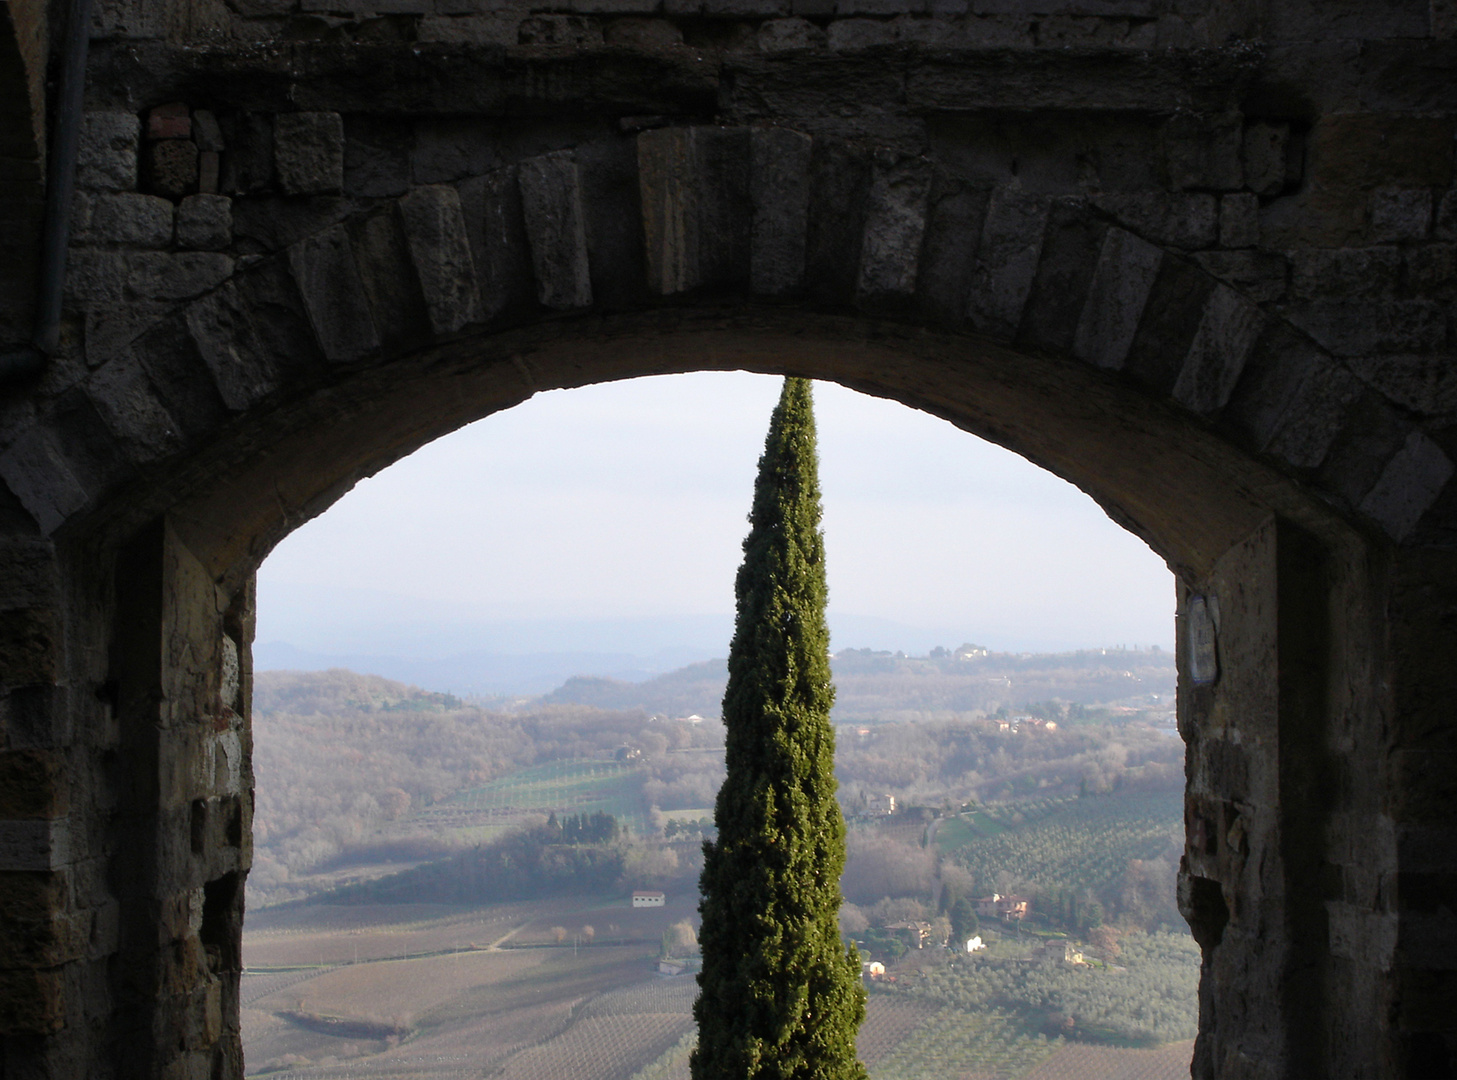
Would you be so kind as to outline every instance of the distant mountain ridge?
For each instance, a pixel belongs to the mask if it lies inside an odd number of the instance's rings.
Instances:
[[[1159,712],[1172,707],[1177,677],[1172,653],[1164,650],[1097,649],[1055,654],[997,653],[977,649],[974,656],[940,650],[924,658],[867,650],[843,650],[831,659],[837,693],[834,717],[840,722],[862,719],[912,719],[914,713],[993,711],[1003,706],[1015,709],[1036,702],[1056,700],[1084,706],[1121,704]],[[602,677],[575,676],[538,700],[544,704],[573,704],[619,710],[636,709],[678,718],[693,714],[717,718],[727,676],[726,659],[696,663],[638,683]]]

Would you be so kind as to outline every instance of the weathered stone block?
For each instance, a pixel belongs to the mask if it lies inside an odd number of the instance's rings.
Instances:
[[[526,228],[537,284],[538,301],[546,308],[567,309],[591,306],[591,285],[577,167],[569,152],[558,152],[526,160],[518,166],[518,179]]]
[[[68,463],[46,428],[35,425],[20,436],[0,456],[0,476],[34,519],[44,535],[50,535],[73,514],[89,503],[89,495],[73,473]]]
[[[766,52],[777,52],[820,48],[826,44],[827,38],[825,31],[803,18],[792,17],[780,19],[770,19],[759,25],[755,38],[760,49]]]
[[[1105,369],[1116,370],[1121,368],[1134,338],[1163,256],[1159,248],[1122,229],[1110,228],[1105,235],[1098,262],[1074,336],[1072,351],[1079,359]]]
[[[1352,371],[1394,403],[1416,414],[1433,416],[1457,412],[1457,355],[1446,352],[1423,354],[1395,354],[1353,358],[1349,362]]]
[[[1371,298],[1394,295],[1400,281],[1402,254],[1399,249],[1391,247],[1366,247],[1326,249],[1314,248],[1301,249],[1290,252],[1292,296],[1299,299],[1316,299]]]
[[[1446,311],[1444,306],[1426,301],[1319,300],[1290,308],[1288,318],[1336,356],[1361,356],[1375,353],[1434,352],[1444,348],[1446,341]]]
[[[439,335],[455,333],[469,323],[480,321],[478,287],[459,196],[454,188],[441,185],[416,188],[400,200],[399,206],[412,258],[423,293],[433,331]]]
[[[1325,462],[1343,426],[1351,408],[1356,404],[1364,389],[1361,383],[1343,367],[1328,363],[1312,365],[1295,390],[1288,405],[1277,421],[1266,446],[1267,451],[1297,468],[1316,469]]]
[[[171,199],[178,199],[197,190],[198,180],[198,150],[191,141],[174,139],[150,143],[146,146],[144,155],[147,189],[158,195]]]
[[[52,604],[58,599],[59,573],[53,545],[49,542],[32,538],[11,537],[0,540],[0,561],[7,569],[7,574],[0,584],[0,609],[33,607]]]
[[[163,300],[191,299],[218,286],[232,274],[235,263],[229,255],[210,252],[193,252],[171,253],[150,252],[133,254],[128,260],[128,289],[139,297]]]
[[[1287,123],[1253,122],[1245,128],[1243,136],[1243,164],[1245,185],[1256,195],[1270,197],[1280,193],[1286,182],[1286,162],[1291,132]]]
[[[683,42],[682,30],[670,20],[635,17],[613,19],[604,26],[604,39],[607,44],[629,48],[649,50],[665,49],[681,46]],[[783,1],[787,9],[787,0]]]
[[[95,241],[147,248],[166,248],[173,240],[175,207],[169,200],[155,196],[129,192],[96,196],[92,207],[91,224],[87,237]]]
[[[1423,432],[1414,430],[1394,457],[1388,462],[1376,484],[1360,503],[1360,510],[1379,523],[1394,540],[1401,541],[1407,536],[1445,488],[1454,471],[1453,463],[1443,450]]]
[[[346,116],[345,123],[344,191],[351,196],[392,196],[404,193],[411,184],[411,152],[414,134],[412,126],[406,121],[368,117]],[[420,40],[441,40],[422,36]]]
[[[1148,17],[1156,14],[1154,0],[973,0],[973,10],[978,13],[993,14],[1038,15],[1123,16]]]
[[[181,102],[173,102],[154,107],[148,111],[146,137],[150,140],[177,139],[189,139],[192,134],[192,122],[190,112],[186,104]]]
[[[519,23],[517,39],[520,45],[566,45],[583,46],[600,45],[603,41],[602,27],[598,19],[580,16],[545,15],[528,18]]]
[[[803,284],[809,214],[812,137],[784,128],[754,128],[750,144],[750,178],[753,219],[751,242],[751,289],[760,295],[781,295],[795,291]]]
[[[344,162],[344,136],[342,118],[335,112],[280,113],[274,120],[273,140],[274,164],[280,186],[285,193],[294,195],[333,194],[342,191]]]
[[[927,214],[927,200],[931,183],[931,169],[924,160],[881,164],[874,169],[867,199],[865,231],[862,243],[857,296],[864,303],[914,295]]]
[[[1093,197],[1094,204],[1112,215],[1128,228],[1155,243],[1190,250],[1212,247],[1217,239],[1217,203],[1214,196],[1206,194],[1133,193],[1129,194],[1104,194]]]
[[[61,1030],[65,1024],[65,992],[63,968],[27,969],[0,970],[0,1032],[7,1034],[43,1034]]]
[[[1257,303],[1268,303],[1281,300],[1287,292],[1287,263],[1283,256],[1272,252],[1249,250],[1199,252],[1194,255],[1195,261],[1211,275],[1231,286]]]
[[[480,285],[480,301],[483,317],[488,319],[512,309],[525,310],[535,303],[530,247],[525,230],[520,191],[515,168],[510,167],[462,183],[458,189],[475,267]]]
[[[358,361],[378,349],[380,342],[365,296],[364,289],[347,234],[342,226],[336,225],[292,245],[288,250],[288,261],[321,348],[327,358],[335,362]]]
[[[136,114],[115,112],[92,112],[83,114],[78,153],[76,181],[78,187],[110,191],[132,191],[137,187],[140,122]]]
[[[438,16],[426,16],[421,19],[417,31],[417,41],[432,42],[513,46],[518,43],[521,18],[518,13],[505,13]]]
[[[1381,188],[1371,193],[1370,202],[1371,238],[1378,242],[1396,242],[1425,239],[1431,224],[1432,210],[1431,190],[1427,188]]]
[[[224,405],[229,411],[240,412],[246,410],[273,390],[277,383],[277,372],[273,360],[262,346],[248,309],[231,282],[188,308],[185,317],[188,329],[201,357],[211,372]]]
[[[1265,324],[1265,319],[1257,306],[1227,286],[1221,285],[1213,290],[1173,391],[1174,398],[1192,410],[1203,415],[1209,415],[1223,408],[1243,370],[1255,342]]]
[[[0,819],[0,871],[44,872],[61,869],[71,861],[70,822],[65,818],[51,819]]]
[[[994,191],[989,202],[978,249],[966,315],[976,330],[995,337],[1009,339],[1016,333],[1036,273],[1049,211],[1049,201],[1004,186]]]
[[[1457,294],[1457,244],[1445,243],[1429,243],[1405,252],[1406,287],[1413,293],[1419,296],[1449,300]]]
[[[228,246],[231,241],[232,219],[232,200],[226,196],[211,194],[200,194],[186,197],[177,209],[176,233],[179,246],[199,250],[219,250]]]
[[[401,215],[397,207],[384,207],[362,219],[351,219],[346,225],[368,304],[384,350],[390,353],[406,352],[418,348],[432,337],[430,317],[413,262]]]
[[[12,687],[52,684],[56,681],[58,667],[59,631],[54,608],[28,607],[0,612],[0,680]],[[2,788],[0,817],[51,817],[63,812],[64,805],[53,813],[46,811],[47,806],[58,799],[53,790],[62,778],[53,774],[56,766],[44,758],[19,757],[0,768],[0,779],[15,787],[13,791]],[[20,754],[45,753],[38,751],[15,751]]]
[[[1434,230],[1434,234],[1437,238],[1447,240],[1457,240],[1457,189],[1447,191],[1443,194],[1436,215]]]
[[[481,175],[501,166],[499,131],[494,124],[480,118],[431,118],[416,123],[410,159],[413,182],[421,185],[445,183],[474,175]]]
[[[199,151],[219,153],[227,149],[221,127],[214,113],[208,110],[197,110],[192,116],[192,129],[191,136]]]
[[[70,806],[67,763],[63,755],[56,751],[25,749],[0,751],[0,819],[35,818],[56,818],[65,814]],[[57,628],[54,612],[49,609],[20,609],[0,612],[0,671],[7,683],[49,681],[32,678],[12,681],[12,674],[31,675],[37,671],[54,673]]]
[[[640,191],[649,288],[662,296],[695,288],[698,283],[698,226],[692,173],[691,132],[688,128],[675,127],[645,131],[637,137]]]
[[[1223,196],[1220,201],[1219,228],[1219,242],[1222,247],[1235,249],[1254,247],[1259,243],[1259,202],[1255,195],[1247,193],[1235,193]]]
[[[896,27],[891,23],[883,20],[860,18],[844,18],[831,22],[828,28],[827,47],[834,52],[854,52],[894,44],[897,39]]]
[[[1244,185],[1243,167],[1241,162],[1242,122],[1238,114],[1211,116],[1181,113],[1166,124],[1163,132],[1166,164],[1170,184],[1176,188],[1233,191]]]
[[[141,464],[174,452],[182,446],[181,428],[158,398],[144,371],[139,365],[124,359],[117,359],[101,367],[86,383],[86,391],[111,433],[130,461]]]

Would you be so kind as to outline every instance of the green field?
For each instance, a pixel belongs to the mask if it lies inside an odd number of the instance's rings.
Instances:
[[[647,810],[641,790],[648,773],[633,763],[600,760],[578,759],[555,761],[514,771],[477,787],[462,790],[416,814],[411,820],[436,824],[446,828],[467,828],[485,834],[477,838],[483,840],[533,814],[589,814],[601,811],[610,814],[639,835],[647,831]]]

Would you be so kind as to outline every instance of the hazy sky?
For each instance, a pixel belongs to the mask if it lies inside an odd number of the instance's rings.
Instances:
[[[371,622],[388,623],[391,606],[445,605],[490,620],[647,618],[729,613],[757,458],[780,382],[776,377],[704,372],[549,392],[437,441],[358,487],[325,514],[285,539],[259,572],[259,640],[327,647],[331,605],[299,599],[368,589],[367,615],[349,614],[350,648],[368,648]],[[872,616],[944,636],[948,647],[969,640],[1004,649],[1058,649],[1116,644],[1173,646],[1173,582],[1162,561],[1075,488],[1003,450],[907,407],[820,382],[816,387],[832,624],[847,616]],[[835,647],[893,644],[847,640],[837,630]]]

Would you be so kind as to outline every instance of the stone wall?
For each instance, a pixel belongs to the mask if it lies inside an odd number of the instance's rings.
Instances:
[[[0,1027],[5,1067],[17,1075],[238,1077],[237,948],[251,814],[248,708],[253,571],[275,542],[371,473],[438,435],[546,389],[656,372],[737,367],[829,378],[939,414],[1070,478],[1163,555],[1179,576],[1180,727],[1191,748],[1181,903],[1204,949],[1199,1077],[1451,1076],[1457,1046],[1453,691],[1457,422],[1454,148],[1457,52],[1445,3],[1215,4],[1137,0],[900,4],[889,0],[537,5],[404,2],[383,12],[270,3],[134,3],[97,8],[61,347],[35,380],[5,387],[0,427]]]

